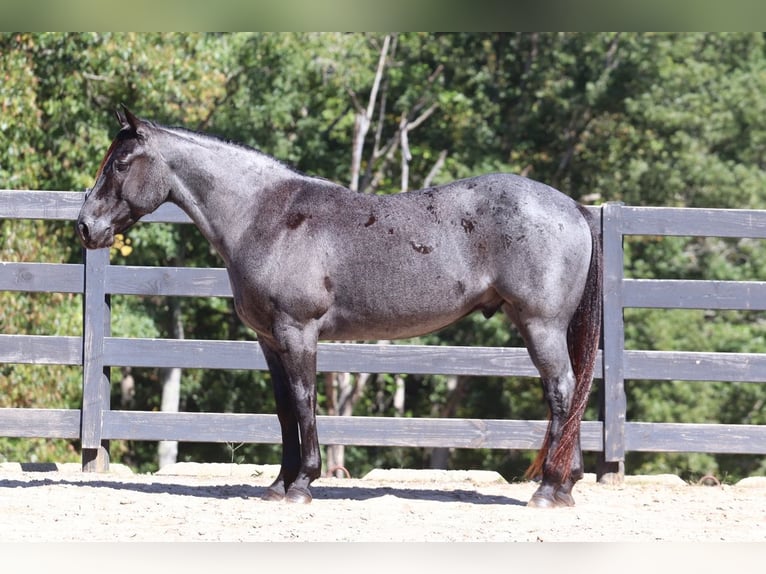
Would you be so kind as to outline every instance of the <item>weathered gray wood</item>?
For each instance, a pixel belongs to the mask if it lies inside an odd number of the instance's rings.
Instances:
[[[80,427],[81,411],[76,409],[22,408],[0,408],[0,437],[75,439],[80,437]]]
[[[766,282],[758,281],[743,281],[667,280],[624,279],[623,284],[624,307],[696,309],[747,310],[766,310]]]
[[[623,287],[624,273],[623,268],[622,221],[623,205],[618,203],[608,203],[602,209],[602,233],[604,264],[603,285],[603,402],[601,406],[604,429],[603,463],[625,460],[625,443],[624,428],[627,408],[624,387],[624,373],[623,354],[624,350],[623,295]]]
[[[221,268],[142,267],[134,266],[115,266],[111,265],[107,268],[106,287],[107,292],[113,294],[146,295],[186,296],[203,297],[231,297],[232,293],[228,275],[225,269]]]
[[[265,370],[267,366],[258,343],[251,341],[216,341],[187,339],[183,340],[167,339],[143,339],[111,337],[104,341],[105,363],[114,366],[153,367],[167,368],[171,367],[246,370]]]
[[[547,427],[547,421],[480,420],[476,419],[415,419],[388,417],[332,417],[319,415],[316,420],[321,444],[339,444],[365,446],[384,446],[536,449],[540,447]],[[228,442],[281,443],[281,436],[276,415],[266,414],[199,413],[175,413],[132,411],[109,411],[104,417],[104,436],[111,439],[142,440],[175,440],[183,442]],[[601,422],[584,421],[581,433],[583,448],[587,450],[601,450]]]
[[[621,210],[622,220],[620,231],[626,235],[702,236],[749,238],[766,238],[766,210],[709,209],[689,208],[643,207],[623,206]]]
[[[625,378],[630,379],[708,381],[751,382],[766,383],[766,354],[744,353],[721,353],[629,350],[624,352]]]
[[[84,333],[83,348],[83,390],[81,438],[82,444],[83,470],[97,472],[108,470],[109,454],[106,446],[103,442],[102,429],[104,412],[110,409],[110,386],[107,367],[104,361],[104,338],[109,335],[110,313],[105,287],[106,268],[109,264],[109,249],[100,249],[86,252],[85,256],[86,262],[83,329]]]
[[[166,440],[188,442],[245,442],[275,444],[281,443],[280,429],[276,415],[266,414],[212,413],[127,411],[114,410],[104,413],[103,434],[105,438],[131,440]]]
[[[417,419],[382,417],[324,417],[318,421],[319,436],[323,444],[338,444],[368,446],[405,446],[457,448],[523,449],[534,450],[541,448],[548,421],[469,419]],[[581,428],[581,438],[583,449],[589,451],[599,451],[603,448],[602,423],[595,421],[583,421]]]
[[[82,365],[82,337],[66,336],[16,335],[0,334],[0,363],[32,364],[47,365],[51,364],[60,365]]]
[[[762,425],[693,424],[687,423],[664,423],[630,422],[626,424],[626,448],[631,451],[658,452],[696,452],[750,454],[766,454],[766,426]]]
[[[318,370],[324,372],[348,372],[504,376],[512,375],[538,377],[539,373],[534,367],[525,348],[459,347],[411,345],[321,343],[318,352]],[[111,337],[105,340],[105,363],[114,366],[203,368],[222,369],[266,369],[266,364],[258,344],[251,341],[231,341],[143,339]]]
[[[0,219],[34,219],[57,220],[75,220],[78,214],[84,198],[84,192],[49,191],[11,190],[0,190]]]
[[[17,190],[0,190],[0,219],[33,219],[56,220],[76,220],[84,199],[85,192],[57,191]],[[187,215],[175,205],[165,204],[153,213],[143,217],[141,222],[192,223]]]
[[[318,370],[325,372],[353,372],[429,374],[487,376],[516,376],[539,377],[539,373],[531,362],[526,348],[437,346],[398,344],[344,344],[324,343],[319,345],[318,360]]]
[[[84,281],[84,265],[77,264],[0,262],[0,290],[5,291],[36,292],[83,293]]]
[[[179,208],[175,205],[167,203],[162,205],[154,212],[143,217],[140,221],[144,223],[160,222],[167,223],[192,223],[190,218]]]

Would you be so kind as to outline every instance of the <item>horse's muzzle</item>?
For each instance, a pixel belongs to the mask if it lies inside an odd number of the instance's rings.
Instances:
[[[89,249],[97,249],[111,246],[114,241],[113,227],[109,226],[99,228],[94,221],[90,221],[86,218],[81,217],[77,219],[76,228],[77,233],[83,246]]]

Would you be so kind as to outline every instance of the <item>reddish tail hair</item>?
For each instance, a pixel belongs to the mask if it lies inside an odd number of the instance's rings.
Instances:
[[[592,254],[584,291],[577,309],[569,325],[567,336],[568,350],[575,378],[575,387],[569,413],[563,425],[561,437],[551,460],[551,466],[562,469],[562,481],[567,480],[571,471],[571,464],[574,453],[574,449],[580,434],[580,423],[588,401],[600,339],[602,315],[602,292],[603,258],[601,234],[593,217],[584,206],[577,205],[591,227],[592,241]],[[525,474],[526,478],[535,478],[542,475],[544,461],[549,451],[551,440],[551,426],[549,422],[543,445]]]

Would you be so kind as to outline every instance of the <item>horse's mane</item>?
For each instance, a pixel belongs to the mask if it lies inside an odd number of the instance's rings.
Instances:
[[[114,149],[116,145],[120,138],[115,138],[110,145],[100,164],[96,173],[95,180],[93,180],[97,182],[101,175],[106,164]]]
[[[308,177],[314,177],[304,173],[292,166],[254,147],[247,144],[225,138],[218,135],[194,130],[179,126],[165,126],[152,121],[146,120],[154,129],[170,132],[177,136],[181,137],[198,144],[207,142],[211,142],[215,145],[222,145],[237,148],[247,152],[256,154],[277,164],[281,167],[297,175]]]

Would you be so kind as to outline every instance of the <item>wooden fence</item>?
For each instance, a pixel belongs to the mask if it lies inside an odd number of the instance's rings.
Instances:
[[[107,470],[109,439],[276,443],[281,441],[276,415],[217,413],[177,413],[113,410],[110,406],[109,366],[206,368],[211,369],[266,369],[258,344],[251,341],[173,340],[111,337],[109,295],[230,296],[228,279],[224,269],[110,266],[108,249],[84,253],[82,264],[0,262],[0,290],[23,292],[55,292],[83,294],[84,323],[82,336],[0,334],[0,363],[82,365],[83,393],[81,409],[0,408],[0,436],[80,439],[84,471]],[[625,379],[766,382],[766,354],[624,350],[623,308],[633,307],[766,310],[766,281],[746,282],[626,279],[623,272],[623,237],[629,235],[662,236],[672,235],[766,238],[766,211],[632,207],[611,203],[592,210],[601,216],[605,258],[603,347],[595,373],[600,389],[602,420],[582,422],[583,450],[600,452],[604,471],[621,474],[626,451],[743,453],[766,454],[766,427],[753,425],[650,423],[626,421]],[[513,449],[539,449],[547,421],[320,416],[317,423],[322,444]],[[499,376],[538,376],[524,348],[503,348],[323,343],[318,352],[318,371]],[[75,220],[84,195],[76,192],[0,191],[0,219]],[[190,223],[186,215],[168,203],[143,222]]]

